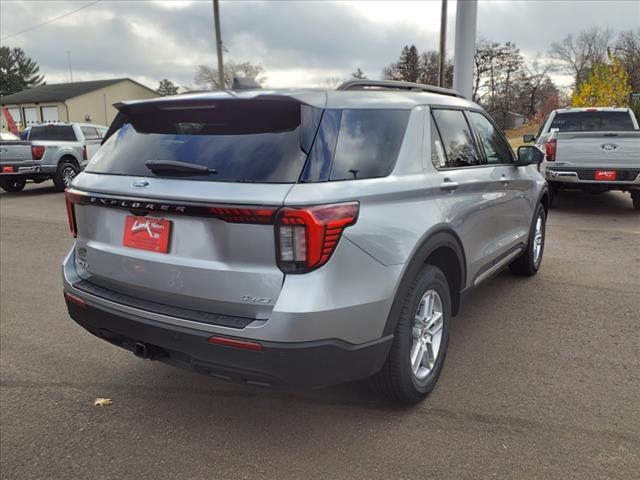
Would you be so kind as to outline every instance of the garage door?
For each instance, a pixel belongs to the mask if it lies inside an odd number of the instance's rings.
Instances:
[[[37,107],[24,107],[23,110],[24,117],[26,126],[30,126],[35,124],[38,123]]]
[[[58,110],[58,106],[47,106],[41,107],[42,119],[43,123],[59,122]]]

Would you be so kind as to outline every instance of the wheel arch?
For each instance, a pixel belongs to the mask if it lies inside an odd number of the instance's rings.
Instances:
[[[59,158],[58,163],[58,167],[59,167],[61,163],[71,163],[75,165],[75,166],[79,168],[80,164],[77,158],[72,154],[67,152],[68,153],[65,153]]]
[[[452,314],[455,315],[459,312],[460,294],[466,284],[466,259],[461,241],[455,231],[447,226],[435,226],[426,236],[419,247],[415,250],[408,262],[397,289],[385,326],[383,335],[392,334],[395,330],[399,313],[406,295],[414,278],[425,264],[431,264],[441,269],[447,278],[450,288],[452,300]]]

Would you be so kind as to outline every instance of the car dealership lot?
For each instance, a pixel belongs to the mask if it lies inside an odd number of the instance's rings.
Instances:
[[[525,279],[503,273],[473,293],[454,322],[448,358],[438,385],[427,401],[410,409],[393,406],[369,393],[363,385],[353,384],[313,391],[285,392],[229,383],[138,358],[91,336],[69,318],[62,298],[60,264],[71,243],[63,197],[46,184],[28,186],[21,194],[0,194],[1,478],[39,479],[44,478],[432,478],[636,478],[640,467],[640,221],[627,195],[611,193],[590,197],[575,193],[562,194],[549,218],[547,243],[542,268],[536,277]],[[112,398],[112,406],[93,407],[96,397]]]

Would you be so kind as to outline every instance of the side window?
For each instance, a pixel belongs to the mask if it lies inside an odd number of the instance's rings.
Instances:
[[[103,128],[97,128],[98,132],[101,138],[104,138],[108,130],[109,129]]]
[[[506,143],[498,129],[482,114],[478,112],[468,112],[469,117],[472,124],[475,128],[483,145],[488,164],[505,164],[513,162],[512,152],[508,144]]]
[[[446,168],[457,168],[481,165],[482,161],[475,144],[473,135],[461,110],[433,109],[433,117],[440,133],[446,155]]]
[[[446,168],[447,159],[445,154],[444,149],[440,135],[434,121],[432,119],[431,124],[431,161],[436,168]]]
[[[330,175],[330,180],[348,180],[381,177],[388,175],[395,165],[399,151],[403,141],[410,113],[410,110],[366,109],[344,109],[342,114],[332,169]]]
[[[98,140],[101,138],[100,137],[95,127],[90,127],[82,126],[81,129],[83,135],[85,140]]]

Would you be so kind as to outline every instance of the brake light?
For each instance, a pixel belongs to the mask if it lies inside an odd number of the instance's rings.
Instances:
[[[65,195],[66,205],[70,230],[74,238],[77,238],[77,229],[75,215],[74,204],[74,200],[75,196],[71,193],[69,191],[65,191]]]
[[[272,224],[276,210],[268,208],[246,208],[241,206],[233,207],[211,207],[209,210],[210,214],[216,218],[231,223],[269,224]]]
[[[360,205],[356,202],[299,208],[285,207],[278,211],[276,218],[276,241],[278,266],[284,273],[306,273],[318,268],[327,263],[336,248],[343,231],[347,227],[356,223]]]
[[[587,108],[587,110],[585,111],[590,112],[595,112],[600,111],[596,108]]]
[[[548,140],[545,146],[546,160],[549,161],[555,161],[556,151],[557,140],[554,138]]]
[[[83,145],[82,152],[83,160],[88,160],[87,149],[86,145]]]
[[[32,158],[35,160],[41,160],[43,157],[45,152],[45,148],[44,146],[36,145],[32,145],[31,148]]]

